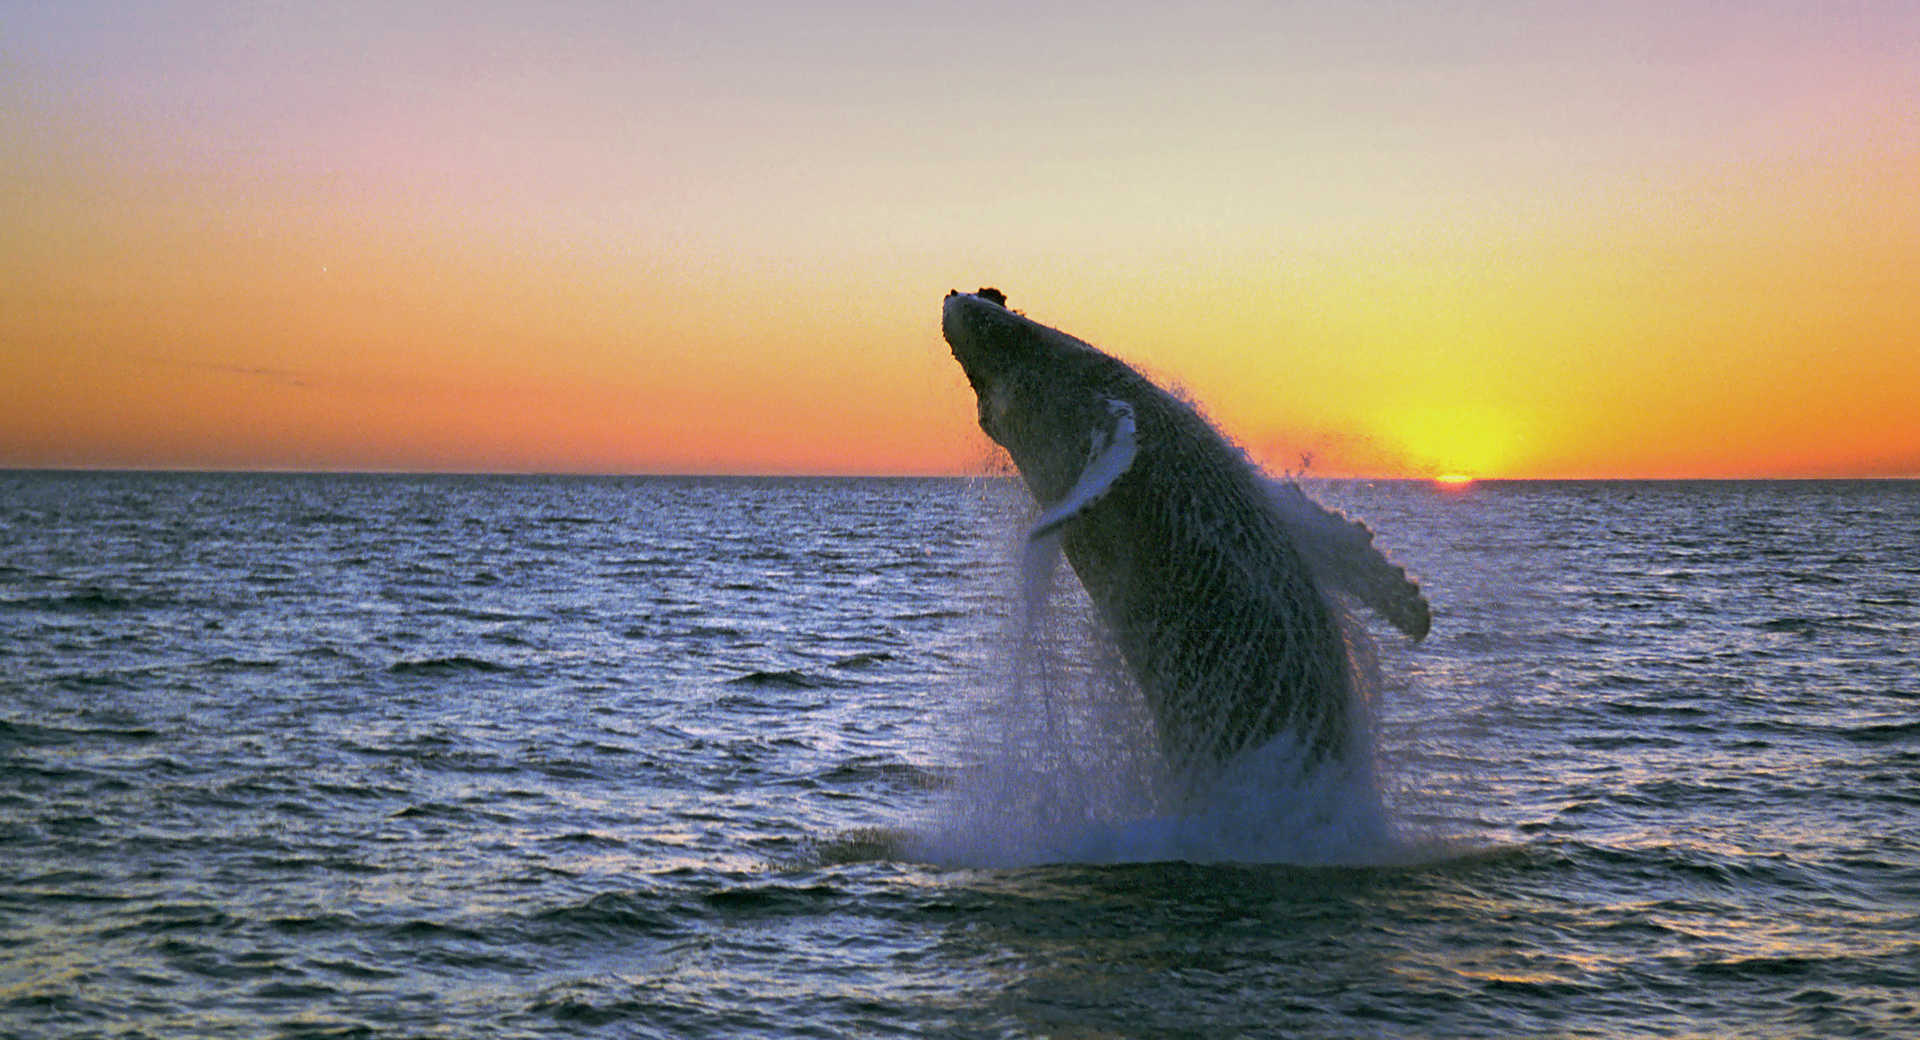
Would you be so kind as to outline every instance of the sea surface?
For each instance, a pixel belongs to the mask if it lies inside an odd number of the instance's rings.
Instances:
[[[1308,483],[1311,495],[1368,523],[1429,593],[1434,630],[1420,645],[1372,623],[1377,793],[1392,826],[1384,844],[1343,846],[1286,820],[1342,818],[1353,792],[1243,789],[1216,834],[1169,817],[1129,819],[1051,722],[1053,681],[1006,692],[1016,653],[1021,503],[1005,480],[641,479],[0,472],[0,1037],[1600,1037],[1920,1036],[1920,483]],[[1042,766],[1025,785],[977,783],[1006,742],[1023,740],[1022,761]],[[1128,726],[1121,708],[1089,724]]]

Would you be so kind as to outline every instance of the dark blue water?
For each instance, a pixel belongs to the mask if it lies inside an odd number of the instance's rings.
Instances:
[[[954,836],[949,803],[1007,720],[996,716],[1015,539],[1004,492],[991,482],[646,480],[0,473],[0,1036],[1671,1036],[1913,1036],[1920,1002],[1920,485],[1897,483],[1484,484],[1453,492],[1412,484],[1323,484],[1316,495],[1366,520],[1429,589],[1436,624],[1424,645],[1380,633],[1379,743],[1386,798],[1420,854],[1338,867],[1233,860],[1246,835],[1184,836],[1182,861],[1032,863],[994,827]],[[1161,847],[1107,820],[1114,861]]]

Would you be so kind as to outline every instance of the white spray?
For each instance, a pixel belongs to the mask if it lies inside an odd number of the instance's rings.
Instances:
[[[1320,510],[1292,483],[1273,483],[1277,508],[1301,520],[1288,525],[1339,618],[1353,677],[1353,753],[1334,760],[1312,753],[1287,732],[1204,775],[1174,775],[1156,739],[1153,719],[1136,684],[1071,571],[1061,567],[1057,534],[1027,537],[1032,520],[1003,511],[1019,540],[1018,588],[1008,592],[1009,618],[999,674],[980,698],[960,750],[968,763],[911,843],[915,857],[955,865],[1006,867],[1062,862],[1103,863],[1181,860],[1195,862],[1279,862],[1306,865],[1398,863],[1418,856],[1384,804],[1371,732],[1370,696],[1377,685],[1367,636],[1353,613],[1341,608],[1341,581],[1319,577],[1369,546],[1353,534],[1356,524]]]

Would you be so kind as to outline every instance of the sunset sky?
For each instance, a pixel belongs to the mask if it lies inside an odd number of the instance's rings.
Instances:
[[[969,473],[991,458],[965,381],[939,337],[945,291],[995,284],[1030,316],[1090,340],[1179,386],[1259,459],[1315,475],[1538,477],[1920,476],[1920,3],[1775,3],[909,3],[129,3],[0,1],[0,466],[609,472]]]

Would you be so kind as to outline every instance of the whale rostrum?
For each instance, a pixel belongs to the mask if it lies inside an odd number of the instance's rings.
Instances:
[[[997,289],[947,294],[942,333],[976,394],[981,428],[1006,450],[1042,510],[1028,538],[1059,539],[1060,547],[1147,702],[1163,756],[1176,770],[1210,769],[1286,733],[1313,759],[1341,758],[1353,749],[1357,708],[1353,639],[1330,593],[1339,592],[1371,607],[1412,638],[1425,636],[1431,615],[1417,585],[1376,550],[1365,526],[1316,506],[1293,485],[1277,486],[1192,408],[1121,361],[1074,337],[1010,310]]]

